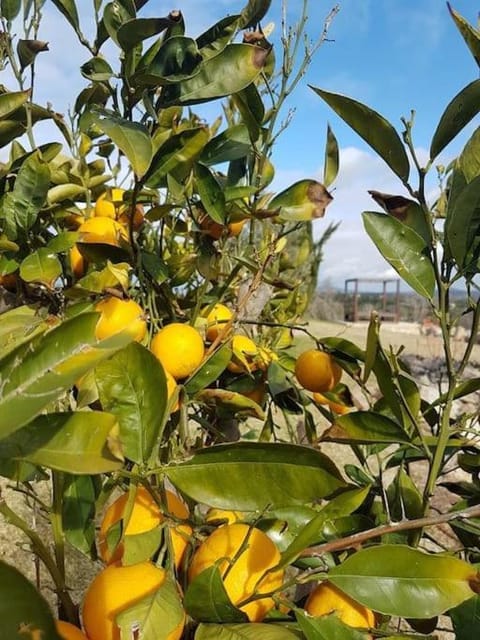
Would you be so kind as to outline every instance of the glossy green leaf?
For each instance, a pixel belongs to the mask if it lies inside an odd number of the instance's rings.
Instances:
[[[476,62],[480,66],[480,31],[471,25],[451,6],[450,2],[447,2],[447,6],[452,17],[458,29],[471,52]]]
[[[43,284],[49,288],[53,288],[54,283],[62,273],[62,265],[55,253],[47,248],[40,248],[33,252],[23,260],[20,266],[20,275],[23,280],[27,282],[34,282]]]
[[[402,545],[382,545],[366,548],[354,553],[343,562],[329,570],[329,580],[355,600],[375,611],[388,615],[417,619],[430,618],[441,614],[475,595],[468,582],[477,578],[477,570],[468,563],[451,556],[436,554],[430,554]]]
[[[398,134],[391,124],[381,115],[364,104],[345,96],[325,91],[317,88],[311,87],[357,134],[364,139],[367,143],[387,164],[404,183],[408,180],[409,172],[409,160],[404,146]]]
[[[141,629],[141,638],[145,640],[161,640],[161,638],[175,637],[177,629],[184,619],[184,612],[179,592],[176,584],[172,577],[168,576],[165,581],[153,594],[138,601],[131,607],[118,613],[115,617],[115,622],[120,628],[121,637],[127,638],[132,637],[132,628]]]
[[[121,150],[125,155],[130,163],[134,172],[138,178],[143,177],[147,171],[151,163],[153,155],[153,147],[151,138],[146,128],[142,124],[125,120],[116,116],[98,113],[91,113],[92,120]]]
[[[15,568],[0,560],[0,618],[2,622],[2,636],[7,640],[28,640],[29,637],[33,639],[34,635],[42,640],[62,640],[56,631],[53,615],[46,600],[24,576]]]
[[[0,148],[5,146],[17,138],[21,137],[25,132],[25,128],[27,125],[27,116],[25,107],[22,107],[11,113],[8,119],[0,120]],[[40,121],[48,119],[55,119],[51,111],[34,104],[29,107],[32,124],[35,124]]]
[[[329,501],[298,533],[298,534],[289,546],[282,554],[282,565],[285,566],[290,564],[307,548],[319,542],[323,539],[322,531],[326,523],[350,514],[361,506],[368,495],[371,488],[369,484],[368,486],[347,491]]]
[[[221,19],[196,38],[196,43],[204,60],[205,59],[218,55],[232,39],[238,29],[239,19],[239,15],[231,15]]]
[[[201,162],[208,165],[212,165],[239,159],[244,157],[250,152],[251,144],[249,133],[247,127],[243,124],[237,124],[229,127],[221,133],[210,140],[204,148],[200,157]]]
[[[207,128],[196,128],[184,130],[180,133],[173,136],[157,150],[154,156],[149,170],[145,177],[145,183],[150,187],[155,188],[165,184],[165,180],[168,174],[173,174],[174,177],[180,179],[189,173],[194,161],[199,157],[209,138],[209,134]]]
[[[447,218],[445,231],[450,250],[456,262],[461,268],[464,264],[468,251],[474,239],[474,235],[478,225],[478,217],[480,210],[480,176],[477,176],[459,193],[451,210],[447,212]]]
[[[372,212],[364,212],[362,215],[365,228],[368,234],[382,255],[397,272],[404,281],[421,296],[429,299],[433,297],[435,286],[435,277],[432,263],[428,255],[424,240],[414,231],[394,218],[380,213]]]
[[[306,503],[328,495],[345,486],[344,482],[335,466],[327,456],[310,448],[293,445],[239,442],[231,445],[220,445],[199,451],[189,461],[167,468],[167,475],[180,490],[198,502],[219,508],[246,511],[257,509],[261,510],[268,506],[281,506]]]
[[[200,163],[196,163],[194,167],[194,175],[196,187],[201,200],[202,205],[209,216],[216,222],[220,224],[225,224],[225,198],[223,190],[211,170],[206,166]]]
[[[0,5],[0,15],[6,20],[10,22],[16,18],[20,11],[22,3],[22,0],[1,0]]]
[[[131,19],[135,18],[135,10],[130,10],[123,3],[118,0],[113,0],[113,2],[106,4],[103,15],[103,19],[98,29],[97,38],[97,42],[100,43],[107,39],[107,34],[116,44],[120,46],[118,35],[118,32],[122,26],[124,24],[128,23]]]
[[[114,74],[114,72],[110,65],[103,57],[98,56],[92,58],[80,67],[81,72],[84,77],[94,82],[107,82]]]
[[[198,627],[195,636],[195,640],[298,640],[299,636],[286,627],[279,624],[265,623],[220,624],[222,625],[201,623]]]
[[[449,615],[452,621],[455,636],[455,640],[471,640],[479,636],[480,632],[480,595],[475,595],[456,607],[450,610]]]
[[[480,175],[480,127],[478,127],[467,141],[460,155],[457,159],[456,167],[457,177],[460,172],[462,179],[462,184],[461,188],[455,190],[457,194],[461,193],[463,188],[475,178]],[[455,204],[456,197],[455,199],[450,192],[448,200],[448,206],[450,207]]]
[[[320,218],[324,216],[326,208],[333,199],[331,195],[327,190],[324,185],[314,180],[306,179],[295,183],[274,197],[269,204],[269,209],[277,213],[277,220],[290,222],[303,221],[309,221],[313,219]]]
[[[460,91],[447,106],[440,120],[431,142],[430,151],[430,158],[433,160],[480,111],[480,80],[474,80]]]
[[[0,95],[0,120],[5,118],[25,104],[28,100],[30,95],[30,90],[25,91],[11,92],[4,93]]]
[[[42,333],[51,327],[48,322],[48,319],[37,313],[35,309],[24,305],[5,311],[1,314],[0,331],[0,361],[11,351],[19,346],[23,343],[30,340],[36,335]]]
[[[49,241],[46,248],[51,251],[55,253],[62,253],[67,251],[74,246],[76,241],[78,238],[78,234],[75,232],[66,231],[62,231],[53,237]]]
[[[249,136],[252,141],[257,141],[262,130],[261,126],[264,120],[265,114],[265,108],[261,97],[255,83],[251,83],[246,87],[232,96],[232,100],[240,113],[242,119],[248,129]]]
[[[323,177],[323,184],[328,188],[334,181],[338,175],[339,165],[339,152],[337,140],[329,124],[327,127],[327,136],[325,150]]]
[[[103,409],[117,416],[120,426],[120,436],[124,449],[125,456],[136,463],[143,464],[147,462],[162,433],[167,416],[167,390],[165,373],[158,359],[146,348],[135,342],[100,364],[96,367],[96,380]]]
[[[200,573],[189,585],[185,594],[184,603],[185,609],[188,614],[196,620],[202,622],[217,622],[221,623],[236,622],[242,622],[247,620],[246,614],[235,607],[230,600],[224,586],[218,567],[215,565]]]
[[[104,412],[84,412],[71,413],[51,413],[39,416],[22,428],[0,441],[0,458],[23,460],[38,465],[74,474],[94,474],[110,472],[122,468],[122,460],[114,431],[119,429],[115,416]]]
[[[123,546],[122,561],[122,565],[131,565],[146,561],[151,560],[155,553],[160,549],[164,535],[164,527],[161,525],[144,532],[133,534],[123,534],[122,541]],[[111,551],[118,545],[114,544]],[[107,534],[107,543],[109,538]]]
[[[146,85],[159,86],[179,83],[193,77],[199,72],[202,59],[195,40],[182,36],[174,36],[165,41],[153,57],[149,51],[139,62],[134,77],[135,82],[142,86]]]
[[[62,503],[62,527],[68,542],[83,553],[89,555],[95,553],[95,503],[98,496],[99,481],[90,475],[66,475],[63,488]]]
[[[74,29],[77,31],[79,30],[79,19],[77,9],[74,0],[52,0],[53,3],[57,8],[65,17]]]
[[[302,610],[296,609],[295,614],[297,620],[306,640],[369,640],[371,636],[342,622],[336,614],[326,615],[316,618],[306,615]]]
[[[50,178],[50,170],[48,164],[41,158],[39,153],[37,152],[29,156],[22,165],[18,173],[13,190],[5,195],[3,202],[6,216],[14,220],[15,224],[24,231],[30,229],[35,222],[39,212],[46,200]]]
[[[276,509],[269,509],[260,519],[255,521],[255,526],[264,531],[275,544],[280,552],[284,552],[292,543],[307,524],[310,521],[317,515],[317,511],[311,507],[295,505]]]
[[[230,390],[215,388],[211,389],[205,389],[196,395],[196,400],[211,406],[215,406],[220,410],[224,410],[234,414],[251,415],[262,421],[265,417],[263,409],[253,400],[240,393]]]
[[[119,44],[123,50],[128,51],[144,40],[160,33],[172,25],[172,21],[167,17],[155,18],[137,18],[129,20],[120,26],[117,32],[117,38]]]
[[[44,335],[37,336],[13,350],[0,361],[0,385],[2,392],[0,399],[0,439],[10,435],[37,416],[46,407],[52,402],[63,395],[66,390],[72,386],[77,379],[104,359],[133,340],[127,332],[120,333],[109,339],[98,343],[95,337],[95,329],[98,319],[98,314],[82,314],[64,322]]]
[[[188,395],[194,395],[207,387],[213,382],[218,379],[220,375],[226,368],[231,359],[231,349],[226,345],[222,345],[202,363],[201,367],[190,377],[186,383],[185,388]]]
[[[227,45],[221,53],[205,61],[194,76],[179,83],[165,87],[160,99],[164,106],[196,104],[230,95],[243,89],[256,79],[264,67],[268,54],[267,50],[252,45],[235,43]]]
[[[409,443],[410,439],[408,435],[399,424],[381,414],[370,411],[357,411],[337,417],[334,425],[323,434],[322,439],[335,442],[354,442],[358,444],[362,443],[366,444],[371,443]]]
[[[88,297],[93,293],[101,293],[110,288],[118,288],[119,286],[126,292],[129,285],[129,278],[130,266],[128,263],[120,262],[114,264],[108,261],[107,266],[99,271],[92,271],[76,282],[74,286],[70,289],[66,290],[66,295],[70,298]]]
[[[403,468],[400,467],[396,476],[388,487],[386,493],[388,501],[391,519],[395,521],[400,521],[406,518],[411,519],[419,518],[423,516],[423,501],[421,493],[413,481]],[[413,544],[418,535],[418,531],[408,532],[394,532],[383,539],[384,541],[395,543],[403,542]]]
[[[247,0],[247,3],[241,13],[241,22],[240,29],[246,29],[254,27],[263,19],[270,8],[271,0]]]

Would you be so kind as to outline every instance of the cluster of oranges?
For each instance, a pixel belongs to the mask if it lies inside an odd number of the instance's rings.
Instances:
[[[83,631],[66,622],[58,622],[58,631],[63,640],[120,640],[121,632],[116,620],[119,615],[147,597],[161,598],[163,587],[171,574],[166,569],[147,560],[132,564],[123,564],[125,537],[146,533],[163,525],[175,570],[174,575],[183,575],[187,587],[204,572],[216,567],[230,602],[246,615],[250,622],[261,622],[281,602],[276,597],[281,593],[285,578],[284,569],[280,567],[281,554],[275,543],[261,530],[242,520],[243,513],[210,509],[203,521],[209,525],[209,533],[193,546],[194,540],[188,507],[177,494],[169,490],[164,493],[165,508],[161,507],[160,494],[154,489],[141,486],[121,495],[105,510],[98,537],[98,552],[105,566],[95,577],[88,587],[83,600],[81,612]],[[354,601],[329,582],[321,582],[311,592],[305,604],[305,611],[316,618],[334,612],[346,624],[355,627],[373,627],[376,621],[373,612]],[[182,588],[175,583],[179,606],[165,637],[169,640],[180,640],[187,620],[182,603]],[[122,523],[122,535],[111,544],[110,533]],[[136,621],[136,632],[141,634],[141,614]]]

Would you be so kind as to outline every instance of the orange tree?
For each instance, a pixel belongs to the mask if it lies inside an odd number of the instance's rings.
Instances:
[[[477,113],[480,81],[471,82],[448,106],[433,136],[430,162],[424,168],[416,157],[410,121],[404,121],[403,139],[381,115],[350,98],[314,89],[385,160],[412,197],[373,193],[387,213],[364,213],[365,227],[382,254],[412,288],[427,300],[443,331],[447,385],[428,403],[398,352],[382,346],[378,322],[373,317],[364,349],[342,338],[316,338],[299,321],[314,285],[323,241],[313,242],[311,220],[322,216],[332,197],[327,190],[338,173],[338,148],[328,127],[323,183],[305,178],[277,194],[271,193],[274,142],[290,118],[280,122],[279,113],[326,35],[337,8],[327,16],[321,37],[301,53],[307,16],[306,0],[294,29],[284,26],[278,47],[269,43],[268,0],[250,0],[240,12],[225,17],[196,38],[190,38],[181,12],[158,17],[142,17],[143,0],[93,1],[97,29],[93,43],[84,36],[75,0],[51,0],[90,56],[80,69],[88,84],[74,100],[69,120],[31,100],[36,68],[49,49],[40,39],[43,1],[1,0],[1,56],[19,83],[15,90],[3,87],[0,97],[0,141],[9,156],[1,166],[0,259],[2,316],[0,326],[0,471],[44,518],[51,534],[43,537],[1,496],[1,517],[21,530],[53,580],[57,603],[54,617],[39,590],[14,568],[0,561],[0,608],[4,637],[56,640],[61,637],[166,639],[185,638],[346,639],[410,637],[436,630],[441,613],[449,616],[459,639],[478,634],[478,450],[477,412],[453,413],[455,400],[480,389],[480,380],[465,377],[480,318],[476,278],[478,270],[478,133],[474,133],[458,158],[442,172],[443,192],[432,206],[425,198],[425,176],[437,155]],[[80,601],[73,601],[66,574],[70,546],[92,559],[92,579]],[[450,344],[452,330],[462,314],[471,314],[472,327],[462,360],[455,361]],[[466,473],[463,482],[443,482],[451,497],[447,512],[432,511],[438,485],[453,464]],[[480,56],[479,33],[451,8],[452,16],[477,60]],[[64,141],[35,144],[36,122],[52,121]],[[313,348],[296,360],[292,349],[294,329],[310,334]],[[321,450],[324,440],[349,449],[353,463],[341,464]],[[208,123],[195,109],[222,98],[224,118]],[[459,313],[450,303],[451,286],[465,282],[468,303]],[[364,393],[367,411],[354,408],[348,386],[353,381]],[[450,537],[445,545],[431,530],[448,522]],[[102,55],[107,42],[119,52],[117,64]],[[39,482],[50,483],[51,500],[37,493]],[[23,17],[24,39],[14,40],[14,27]],[[411,185],[409,149],[419,182]],[[414,483],[411,473],[417,466],[426,471]],[[291,429],[292,418],[302,421],[303,429]],[[380,393],[372,395],[369,380],[374,379]]]

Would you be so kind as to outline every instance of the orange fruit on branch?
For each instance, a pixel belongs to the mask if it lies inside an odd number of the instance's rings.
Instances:
[[[135,341],[141,342],[146,334],[147,326],[143,309],[133,300],[124,300],[111,295],[96,304],[95,310],[101,314],[96,326],[95,333],[97,340],[103,340],[123,331],[127,331],[132,336]]]
[[[335,612],[338,617],[346,624],[352,627],[366,628],[373,627],[375,623],[375,615],[371,610],[357,602],[344,593],[334,585],[328,582],[322,582],[313,589],[308,598],[305,605],[305,611],[315,617],[319,617],[330,614]]]
[[[231,602],[246,614],[251,622],[260,622],[275,605],[273,598],[268,596],[245,602],[254,595],[271,593],[281,588],[284,574],[283,570],[270,571],[280,562],[280,553],[273,541],[262,531],[240,522],[219,527],[195,550],[189,569],[188,578],[191,582],[206,569],[216,565],[222,577],[223,584]]]
[[[330,391],[337,385],[341,378],[342,373],[342,369],[335,361],[331,355],[323,351],[316,349],[309,349],[300,354],[296,361],[295,368],[295,374],[300,385],[307,390],[314,392],[319,392]]]
[[[204,345],[202,337],[198,331],[193,327],[187,324],[179,323],[172,323],[162,328],[154,337],[151,342],[150,349],[159,360],[166,371],[167,371],[177,380],[186,378],[190,375],[198,368],[202,361],[204,356]]]
[[[232,358],[230,362],[227,366],[228,370],[233,373],[251,373],[258,368],[258,361],[259,351],[257,346],[253,340],[243,335],[237,334],[232,337]]]
[[[206,339],[211,342],[213,342],[223,330],[228,322],[232,319],[233,315],[232,311],[226,306],[220,303],[216,303],[212,309],[208,313],[205,311],[207,324],[206,333]],[[224,336],[229,332],[225,331]]]
[[[85,634],[77,627],[70,623],[65,621],[57,620],[55,623],[57,632],[63,640],[89,640]]]
[[[149,491],[144,486],[139,486],[136,491],[132,509],[128,521],[123,523],[123,535],[133,535],[147,532],[157,527],[165,520],[165,516]],[[129,494],[125,493],[115,500],[107,509],[101,523],[98,540],[98,548],[101,559],[107,564],[113,563],[122,559],[124,549],[122,541],[112,551],[108,546],[108,533],[111,528],[126,516],[126,509],[128,504]],[[190,526],[185,524],[169,524],[168,529],[172,545],[174,565],[178,568],[182,561],[192,530]],[[167,508],[169,513],[181,520],[187,519],[189,515],[188,509],[184,503],[176,494],[167,490],[166,495]]]
[[[122,242],[128,242],[128,235],[125,226],[108,217],[93,217],[88,219],[78,228],[79,238],[79,242],[90,243],[98,243],[107,244],[120,247]]]
[[[94,214],[97,217],[104,217],[116,220],[122,212],[126,209],[126,204],[123,199],[125,191],[124,189],[114,187],[108,189],[95,201]]]

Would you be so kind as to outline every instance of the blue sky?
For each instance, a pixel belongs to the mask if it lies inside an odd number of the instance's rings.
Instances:
[[[363,141],[338,118],[307,85],[311,84],[330,91],[346,94],[376,109],[401,131],[400,118],[416,111],[414,141],[421,157],[425,157],[437,122],[448,102],[468,83],[478,77],[478,68],[456,28],[443,0],[339,0],[340,11],[330,26],[329,37],[332,41],[322,46],[289,104],[296,108],[293,122],[279,140],[273,159],[277,170],[274,187],[278,190],[304,177],[321,179],[327,121],[332,127],[340,145],[340,173],[332,189],[334,199],[324,219],[315,222],[315,233],[320,235],[330,221],[341,221],[340,228],[328,243],[319,280],[341,287],[345,278],[394,275],[363,231],[360,214],[365,209],[379,209],[367,194],[368,189],[405,194],[402,187],[381,160],[375,157]],[[57,111],[65,112],[84,83],[77,68],[90,57],[88,52],[77,43],[74,34],[49,0],[44,7],[45,18],[39,37],[50,42],[50,52],[39,57],[37,102],[50,100]],[[150,0],[140,15],[163,15],[173,8],[181,9],[184,14],[189,35],[194,36],[228,13],[235,13],[242,9],[245,0],[178,0],[172,5],[156,0]],[[322,0],[310,0],[307,33],[315,40],[323,28],[324,19],[335,3]],[[471,23],[476,23],[478,7],[470,0],[452,0],[452,6]],[[275,22],[274,36],[280,34],[280,0],[272,0],[272,9],[263,22]],[[287,0],[289,21],[293,23],[301,12],[302,0]],[[87,35],[91,1],[78,0],[83,26]],[[446,162],[460,150],[466,135],[448,147],[439,161]],[[2,81],[12,88],[7,75]],[[470,133],[479,121],[468,128]]]

